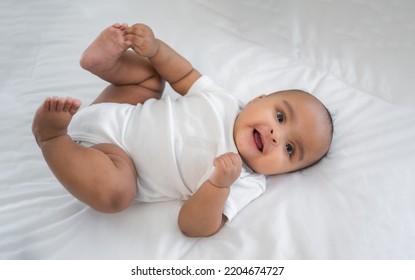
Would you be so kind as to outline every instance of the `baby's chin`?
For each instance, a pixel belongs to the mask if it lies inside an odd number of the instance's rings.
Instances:
[[[275,168],[273,169],[269,168],[269,166],[261,164],[257,164],[253,163],[249,164],[248,162],[244,161],[244,162],[253,172],[269,176],[278,175],[294,172],[305,168],[303,167],[295,167]]]
[[[254,172],[258,174],[269,175],[276,175],[281,174],[276,171],[272,170],[267,170],[270,168],[265,168],[261,165],[250,162],[242,157],[244,164],[250,169]]]

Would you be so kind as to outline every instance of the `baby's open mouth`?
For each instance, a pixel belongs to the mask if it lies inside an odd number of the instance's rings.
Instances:
[[[259,151],[262,152],[264,147],[262,138],[260,133],[255,129],[254,129],[253,133],[254,141]]]

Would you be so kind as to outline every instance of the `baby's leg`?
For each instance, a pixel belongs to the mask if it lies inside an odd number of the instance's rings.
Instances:
[[[80,101],[67,98],[48,98],[37,111],[33,121],[32,131],[40,148],[49,166],[56,177],[69,192],[77,198],[98,211],[107,212],[115,212],[120,211],[128,207],[136,196],[137,188],[137,177],[134,165],[125,152],[117,146],[110,144],[102,144],[89,148],[84,147],[73,142],[67,134],[67,128],[73,116],[78,110],[80,106]]]
[[[120,86],[123,85],[137,85],[141,84],[156,90],[160,89],[161,79],[150,63],[147,58],[138,55],[132,51],[128,51],[129,46],[128,42],[124,39],[123,30],[128,26],[125,24],[115,24],[103,30],[100,34],[84,52],[80,62],[81,66],[85,69],[89,71],[112,84]],[[153,79],[158,80],[158,83],[146,82]]]

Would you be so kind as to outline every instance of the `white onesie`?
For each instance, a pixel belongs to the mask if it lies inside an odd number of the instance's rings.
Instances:
[[[159,100],[151,99],[141,105],[133,106],[128,104],[104,103],[93,105],[79,111],[73,118],[68,129],[70,136],[76,141],[85,142],[93,144],[104,143],[112,143],[121,147],[131,158],[137,170],[139,184],[137,200],[147,202],[174,200],[187,200],[209,176],[213,169],[213,159],[219,155],[229,152],[238,153],[233,138],[233,126],[240,109],[238,100],[216,85],[206,76],[202,76],[192,86],[187,94],[174,100],[167,96]],[[229,197],[225,205],[224,213],[230,221],[238,211],[265,191],[265,175],[254,173],[244,165],[241,175],[237,181],[232,185]]]

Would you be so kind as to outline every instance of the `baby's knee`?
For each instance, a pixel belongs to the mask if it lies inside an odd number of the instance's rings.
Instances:
[[[128,208],[131,204],[135,197],[136,196],[134,196],[122,191],[117,191],[113,193],[112,193],[111,197],[107,200],[107,207],[110,213],[113,213],[120,212]]]
[[[120,212],[128,208],[131,204],[135,198],[135,192],[124,188],[120,188],[120,186],[116,186],[112,185],[113,186],[108,186],[104,187],[107,189],[99,198],[94,205],[91,205],[94,209],[100,212],[107,213],[113,213]]]
[[[95,177],[93,188],[97,189],[98,197],[94,206],[90,205],[98,211],[109,213],[119,212],[128,208],[136,196],[138,184],[136,170],[134,164],[127,154],[120,148],[112,144],[99,144],[92,147],[104,153],[107,159],[105,167]]]

